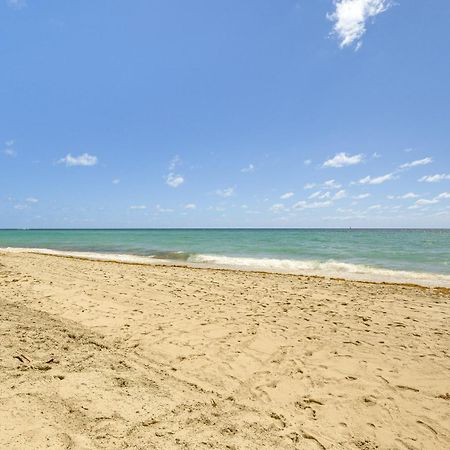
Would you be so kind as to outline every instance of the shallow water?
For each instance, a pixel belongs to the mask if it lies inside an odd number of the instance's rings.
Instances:
[[[398,229],[371,230],[329,229],[164,229],[122,230],[0,230],[0,247],[47,249],[69,252],[88,252],[91,257],[117,259],[119,254],[121,260],[149,262],[156,259],[213,266],[323,275],[378,281],[397,281],[446,286],[450,286],[450,230]]]

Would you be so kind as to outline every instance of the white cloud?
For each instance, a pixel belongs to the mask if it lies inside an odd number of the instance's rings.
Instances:
[[[173,209],[168,208],[164,208],[159,204],[157,204],[156,207],[157,211],[163,213],[172,213],[173,211]]]
[[[112,182],[114,184],[119,184],[120,183],[120,179],[116,178],[117,179],[113,179]]]
[[[399,196],[397,196],[397,199],[413,199],[418,197],[418,194],[412,193],[414,192],[409,192],[409,193]]]
[[[439,202],[439,200],[435,198],[431,199],[421,199],[417,200],[415,204],[418,205],[422,205],[435,204]]]
[[[304,189],[308,189],[307,190],[315,188],[324,189],[340,189],[342,186],[333,179],[326,181],[322,183],[309,183],[304,186]]]
[[[361,40],[366,30],[366,22],[370,19],[387,10],[391,5],[391,0],[334,0],[335,10],[332,14],[327,15],[328,19],[334,22],[333,28],[333,32],[337,37],[340,42],[340,47],[343,48],[355,43],[358,50],[361,45]]]
[[[339,191],[333,195],[330,191],[317,191],[312,194],[307,198],[311,199],[317,199],[322,200],[326,199],[339,200],[344,198],[348,195],[347,194],[345,190],[341,190]]]
[[[417,200],[412,208],[417,208],[421,206],[429,205],[438,203],[443,199],[450,199],[450,193],[448,192],[443,192],[431,199],[421,199]]]
[[[21,210],[27,209],[28,207],[28,205],[24,204],[16,204],[15,206],[14,204],[14,209]]]
[[[24,200],[28,203],[37,203],[40,201],[37,198],[33,197],[29,197]]]
[[[304,165],[308,166],[309,165],[313,162],[312,161],[311,159],[308,159],[304,160]]]
[[[372,205],[366,209],[368,209],[369,210],[373,210],[380,209],[383,207],[379,204],[374,204],[376,205]]]
[[[294,210],[295,209],[310,209],[323,208],[328,207],[332,205],[332,201],[315,202],[311,202],[311,203],[304,201],[300,201],[293,205]]]
[[[361,194],[358,195],[354,196],[353,195],[353,199],[359,200],[364,199],[370,197],[371,194],[369,193],[365,193]]]
[[[130,209],[135,210],[143,210],[147,208],[145,205],[132,205],[131,204]]]
[[[185,205],[184,208],[185,209],[189,209],[191,210],[196,209],[196,204],[192,203],[189,203]]]
[[[241,169],[241,172],[244,173],[251,173],[255,171],[255,166],[253,164],[249,164],[248,166]]]
[[[69,153],[63,158],[57,162],[64,164],[69,167],[74,166],[95,166],[98,162],[98,157],[94,156],[87,153],[84,153],[78,156],[73,156]]]
[[[433,162],[433,160],[431,157],[427,157],[422,159],[413,161],[411,162],[405,163],[400,166],[401,169],[405,169],[414,167],[418,166],[427,165]]]
[[[390,173],[382,176],[374,177],[368,176],[359,180],[357,184],[367,185],[366,184],[372,185],[376,185],[384,183],[384,182],[392,180],[396,178],[393,173]]]
[[[176,188],[183,184],[185,180],[183,176],[179,174],[175,173],[175,169],[181,164],[181,158],[177,155],[175,155],[170,162],[168,168],[169,172],[167,176],[165,178],[166,184],[173,188]]]
[[[271,211],[276,213],[281,212],[286,210],[285,205],[281,203],[275,203],[277,204],[273,204],[270,209]]]
[[[430,175],[421,177],[418,181],[421,182],[426,182],[430,183],[439,182],[445,180],[450,180],[450,174],[437,174],[435,175]]]
[[[381,158],[381,154],[377,153],[379,152],[375,152],[372,154],[372,158],[377,159]]]
[[[345,190],[340,190],[333,196],[333,200],[339,200],[345,198],[347,195]]]
[[[323,167],[330,168],[339,168],[347,166],[354,165],[361,163],[363,159],[363,154],[349,155],[345,152],[341,152],[336,154],[333,158],[327,160],[323,163]]]
[[[235,189],[234,187],[230,187],[225,189],[220,189],[216,190],[216,194],[219,196],[226,198],[233,196],[235,193]]]
[[[439,200],[442,199],[449,199],[450,197],[450,193],[446,192],[444,192],[440,194],[436,197],[435,198]]]
[[[329,189],[338,189],[342,186],[333,179],[330,180],[328,180],[323,183],[323,187]]]
[[[294,193],[292,192],[288,192],[284,193],[284,194],[280,196],[280,200],[281,199],[285,200],[290,198],[294,196]]]
[[[307,198],[312,199],[326,199],[331,197],[331,195],[329,191],[324,191],[326,192],[320,191],[316,191]]]
[[[185,182],[183,181],[185,181],[183,176],[176,174],[175,174],[171,172],[171,173],[168,174],[166,178],[166,184],[170,186],[171,187],[176,188],[182,184]]]

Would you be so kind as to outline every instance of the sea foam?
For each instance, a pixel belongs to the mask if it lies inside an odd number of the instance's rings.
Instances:
[[[433,287],[450,287],[450,275],[437,274],[433,273],[395,270],[360,264],[355,264],[330,260],[324,261],[265,258],[236,257],[208,254],[197,254],[184,257],[182,261],[175,259],[162,259],[159,254],[143,256],[127,254],[69,251],[65,251],[39,248],[0,248],[0,251],[15,253],[34,253],[96,260],[155,265],[156,264],[172,264],[181,265],[185,261],[188,265],[198,267],[225,268],[250,271],[260,271],[301,275],[330,277],[361,281],[403,283],[407,283]]]

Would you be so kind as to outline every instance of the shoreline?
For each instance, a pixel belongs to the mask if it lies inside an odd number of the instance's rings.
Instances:
[[[422,272],[397,271],[386,269],[387,272],[398,272],[399,275],[380,277],[371,277],[367,274],[352,273],[348,274],[340,273],[322,273],[313,270],[295,271],[248,267],[216,264],[203,262],[196,262],[159,259],[151,256],[146,256],[127,254],[75,251],[67,251],[44,248],[6,247],[0,247],[0,253],[12,253],[45,255],[66,258],[94,261],[147,266],[166,266],[197,269],[208,269],[267,274],[290,275],[304,277],[312,277],[340,281],[346,281],[373,284],[407,286],[413,286],[428,289],[436,289],[450,292],[450,275]],[[442,277],[449,278],[449,280],[432,280],[433,276],[438,279]],[[416,281],[413,276],[418,276],[423,279]],[[399,274],[408,274],[403,277]]]

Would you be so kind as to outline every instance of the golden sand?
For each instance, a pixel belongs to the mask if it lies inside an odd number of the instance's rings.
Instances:
[[[450,292],[410,286],[363,283],[298,276],[180,267],[131,265],[33,254],[0,253],[0,448],[15,449],[116,449],[120,448],[147,449],[450,449]]]

